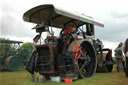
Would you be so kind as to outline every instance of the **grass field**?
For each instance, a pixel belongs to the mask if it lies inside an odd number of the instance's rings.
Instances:
[[[73,83],[69,85],[128,85],[128,78],[126,78],[124,72],[119,73],[114,71],[115,72],[109,73],[97,73],[93,75],[95,76],[92,76],[92,77],[79,80],[73,81]],[[63,82],[63,81],[58,83],[56,82],[50,82],[48,81],[44,83],[41,83],[33,82],[31,76],[28,72],[24,71],[20,71],[16,72],[0,72],[0,85],[68,85]]]

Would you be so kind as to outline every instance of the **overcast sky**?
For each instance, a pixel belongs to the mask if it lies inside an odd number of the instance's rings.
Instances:
[[[31,30],[32,27],[36,25],[34,24],[28,23],[23,21],[22,17],[24,13],[25,12],[31,8],[43,4],[53,4],[66,10],[74,12],[75,11],[80,13],[84,13],[85,15],[89,15],[101,22],[104,23],[105,28],[95,27],[96,34],[96,39],[98,38],[104,42],[105,47],[108,47],[114,49],[117,45],[120,42],[124,42],[124,41],[128,36],[128,4],[127,6],[128,1],[126,0],[2,0],[0,9],[1,7],[0,13],[1,17],[0,18],[1,19],[0,24],[1,22],[0,31],[0,36],[14,40],[20,40],[26,42],[32,42],[32,40],[35,35],[36,34],[34,30]]]

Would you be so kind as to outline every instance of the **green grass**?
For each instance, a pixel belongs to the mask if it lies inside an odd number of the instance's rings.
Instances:
[[[30,74],[27,73],[29,72],[23,71],[19,71],[15,72],[0,72],[0,85],[17,85],[21,84],[22,85],[22,82],[26,81],[26,80],[31,78]]]
[[[73,83],[69,85],[127,85],[128,83],[128,78],[126,78],[124,72],[119,73],[115,72],[111,72],[113,73],[97,73],[93,75],[95,76],[92,76],[92,77],[79,80],[73,81]],[[24,71],[20,71],[16,72],[0,72],[0,85],[68,85],[66,84],[62,81],[63,82],[50,82],[48,81],[44,83],[41,83],[33,82],[31,76],[28,72]]]

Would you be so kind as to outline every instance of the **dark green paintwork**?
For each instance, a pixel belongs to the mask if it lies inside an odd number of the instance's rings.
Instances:
[[[20,66],[20,61],[18,57],[12,57],[8,60],[7,65],[8,69],[11,71],[16,71]]]

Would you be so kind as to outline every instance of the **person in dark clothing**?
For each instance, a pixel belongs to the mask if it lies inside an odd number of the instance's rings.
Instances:
[[[128,76],[128,38],[127,38],[124,44],[124,49],[123,49],[125,56],[126,62],[125,73],[127,78]]]
[[[121,72],[123,67],[122,66],[123,54],[122,48],[123,44],[124,43],[120,43],[116,49],[115,50],[115,55],[117,67],[117,71],[120,72]]]

